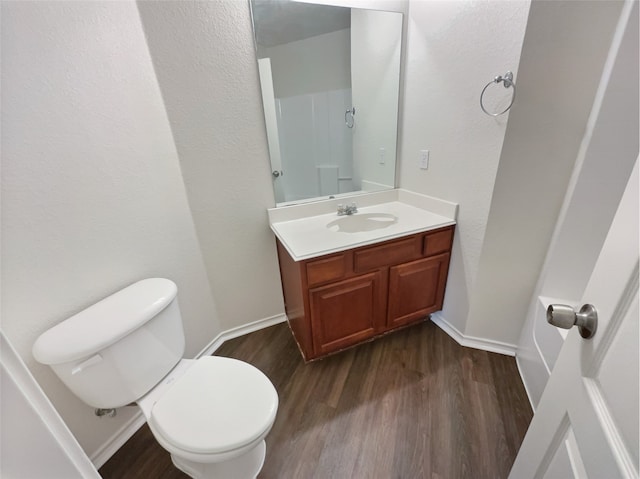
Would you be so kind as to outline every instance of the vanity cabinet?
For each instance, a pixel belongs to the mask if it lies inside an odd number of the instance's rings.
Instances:
[[[400,327],[423,320],[431,313],[441,309],[445,291],[454,227],[449,226],[388,241],[302,261],[294,261],[278,239],[277,244],[285,307],[290,327],[305,359],[312,360],[371,339]]]

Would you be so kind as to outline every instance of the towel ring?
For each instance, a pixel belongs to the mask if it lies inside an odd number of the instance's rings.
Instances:
[[[355,119],[354,120],[355,112],[356,112],[355,107],[350,108],[352,109],[347,109],[345,112],[344,119],[345,117],[345,123],[348,128],[353,128]],[[351,122],[349,122],[349,115],[351,119]]]
[[[483,112],[490,116],[496,117],[501,115],[507,112],[512,106],[515,100],[516,94],[516,86],[513,80],[513,75],[511,71],[507,71],[504,76],[497,76],[485,86],[481,93],[480,98],[480,105]],[[499,83],[502,82],[505,89],[506,88],[513,87],[513,93],[511,101],[507,107],[503,111],[496,113],[491,113],[485,109],[483,102],[483,98],[484,94],[488,87],[494,83]]]

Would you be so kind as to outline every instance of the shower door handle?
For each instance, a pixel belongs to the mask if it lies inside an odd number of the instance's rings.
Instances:
[[[551,304],[547,309],[546,315],[548,323],[557,327],[565,329],[571,329],[574,325],[578,326],[579,332],[582,337],[586,339],[592,338],[595,334],[597,327],[597,320],[598,320],[596,308],[590,304],[583,305],[579,311],[575,312],[571,306],[559,304]]]

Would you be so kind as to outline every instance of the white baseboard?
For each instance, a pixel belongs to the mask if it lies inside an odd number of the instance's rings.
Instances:
[[[97,470],[101,467],[125,444],[127,440],[131,438],[146,421],[141,411],[138,410],[134,416],[128,421],[101,446],[89,457]]]
[[[222,332],[217,335],[201,352],[196,355],[196,358],[213,354],[224,342],[271,326],[284,322],[288,319],[284,313],[277,315],[265,318],[240,326],[229,329]]]
[[[463,346],[511,356],[515,356],[517,348],[517,345],[502,342],[493,340],[464,335],[456,328],[452,325],[439,313],[435,313],[431,315],[431,320],[458,343]]]
[[[146,421],[141,411],[139,411],[128,421],[100,447],[89,457],[91,461],[97,469],[103,466],[133,435]],[[286,321],[286,315],[281,314],[259,320],[221,332],[200,352],[194,357],[197,358],[213,354],[224,342]]]
[[[523,373],[522,367],[521,367],[519,358],[520,357],[516,356],[516,363],[518,370],[520,376],[524,386],[526,394],[531,406],[533,412],[535,413],[536,409],[536,405],[535,405],[531,395],[530,393],[530,389],[527,385],[526,377]]]

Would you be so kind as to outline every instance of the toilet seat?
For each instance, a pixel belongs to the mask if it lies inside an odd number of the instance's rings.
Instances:
[[[230,358],[208,356],[199,359],[163,394],[153,406],[148,421],[152,431],[174,449],[197,455],[225,455],[235,450],[241,450],[264,437],[274,422],[278,404],[277,392],[267,377],[252,365]]]

